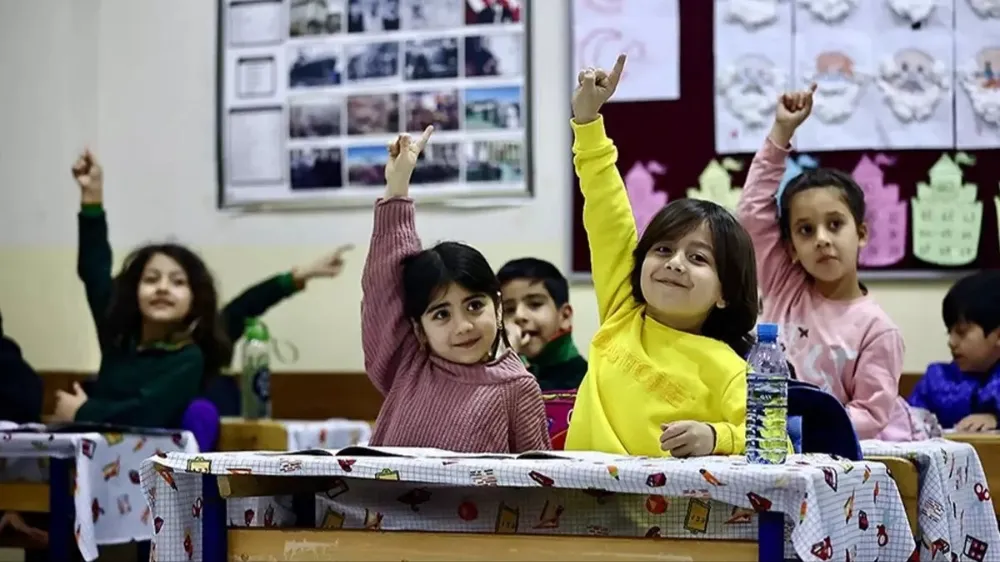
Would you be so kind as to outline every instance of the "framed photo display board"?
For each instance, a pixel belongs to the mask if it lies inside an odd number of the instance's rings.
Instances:
[[[465,199],[530,197],[530,100],[528,3],[522,0],[219,0],[219,95],[220,207],[265,208],[367,206],[383,193],[386,146],[402,131],[417,136],[429,124],[437,129],[414,171],[411,194],[418,201],[443,202]]]

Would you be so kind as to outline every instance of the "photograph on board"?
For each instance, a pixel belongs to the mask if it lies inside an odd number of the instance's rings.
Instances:
[[[460,0],[404,0],[402,7],[402,29],[409,31],[413,31],[457,28],[463,25],[464,15],[460,8]]]
[[[405,97],[406,132],[421,132],[428,126],[433,125],[437,131],[457,131],[460,126],[459,103],[459,95],[457,89],[420,92],[406,92]]]
[[[465,94],[465,128],[471,130],[497,130],[522,128],[521,117],[521,86],[505,86],[501,87],[466,89]]]
[[[506,24],[521,22],[521,0],[466,0],[466,24],[473,25]]]
[[[293,38],[300,37],[331,35],[343,32],[344,6],[346,0],[291,0],[289,8],[289,36]]]
[[[292,149],[289,153],[290,173],[292,190],[330,189],[343,188],[343,156],[342,149],[338,147],[318,148]]]
[[[381,94],[362,94],[349,96],[347,104],[347,135],[367,135],[390,134],[399,132],[400,127],[399,110],[399,93],[383,93]]]
[[[405,45],[405,76],[406,80],[454,79],[458,77],[459,71],[459,59],[458,38],[437,38],[412,41],[407,41]]]
[[[376,145],[366,145],[364,146],[351,146],[347,148],[348,185],[352,186],[373,187],[385,185],[384,170],[388,157],[388,152],[386,146]]]
[[[477,141],[466,145],[466,182],[519,182],[524,180],[523,145],[520,141]]]
[[[348,0],[348,33],[377,33],[400,30],[400,0]]]
[[[459,143],[430,143],[425,148],[418,160],[412,176],[411,183],[415,185],[420,184],[437,184],[458,182],[460,178],[460,150]]]
[[[340,85],[342,81],[341,59],[342,55],[339,45],[310,45],[306,46],[293,47],[289,54],[289,85],[290,89],[326,87]]]
[[[467,77],[514,77],[523,75],[525,61],[523,37],[521,33],[509,34],[465,37],[465,71]]]
[[[400,65],[400,46],[398,42],[392,41],[385,41],[362,44],[347,45],[348,70],[347,68],[348,80],[353,82],[398,80]]]
[[[329,99],[303,101],[305,102],[291,101],[289,111],[289,136],[294,139],[311,138],[336,137],[342,135],[343,99],[339,97],[328,98]]]

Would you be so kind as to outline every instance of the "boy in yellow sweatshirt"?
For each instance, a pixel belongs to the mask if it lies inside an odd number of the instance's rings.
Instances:
[[[621,54],[611,72],[588,68],[578,75],[579,85],[573,96],[574,164],[584,198],[583,220],[590,246],[594,283],[601,325],[591,344],[589,369],[579,389],[566,443],[566,450],[593,450],[619,454],[678,457],[742,453],[745,447],[746,369],[745,356],[752,341],[748,335],[757,318],[758,302],[752,241],[730,212],[713,203],[690,199],[676,200],[660,210],[639,239],[623,180],[616,167],[617,150],[605,132],[599,110],[617,88],[626,58]]]

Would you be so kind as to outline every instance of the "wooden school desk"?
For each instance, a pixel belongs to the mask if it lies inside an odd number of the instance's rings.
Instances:
[[[339,559],[366,562],[401,560],[416,562],[453,561],[502,561],[545,560],[549,562],[603,561],[610,560],[630,561],[641,560],[671,562],[713,562],[717,561],[750,562],[758,560],[758,543],[752,541],[622,538],[589,536],[513,535],[432,532],[344,530],[264,528],[229,528],[226,532],[227,559],[250,562],[283,560],[322,561]],[[329,488],[330,483],[323,478],[233,475],[217,477],[219,494],[222,499],[292,494],[314,494]]]
[[[1000,432],[996,431],[991,432],[969,433],[946,433],[944,437],[951,440],[970,444],[975,448],[987,477],[987,488],[1000,494]],[[994,511],[1000,518],[1000,502],[993,500]]]
[[[287,449],[288,439],[287,430],[283,424],[272,419],[251,420],[235,417],[222,417],[219,438],[217,449],[221,452],[262,450],[267,451],[283,451]]]

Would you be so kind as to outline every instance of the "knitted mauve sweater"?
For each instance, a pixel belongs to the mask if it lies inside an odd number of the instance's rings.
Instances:
[[[379,199],[375,207],[372,238],[362,277],[362,339],[366,371],[373,384],[385,397],[370,444],[374,446],[425,447],[462,452],[489,453],[514,453],[551,448],[544,405],[538,384],[516,355],[508,350],[490,362],[468,365],[449,362],[422,349],[403,308],[402,258],[419,252],[421,247],[415,226],[413,200],[406,198]]]

